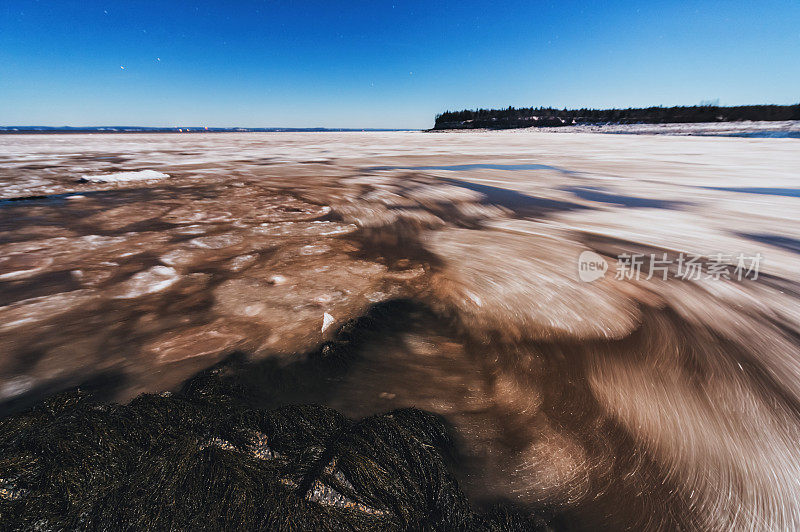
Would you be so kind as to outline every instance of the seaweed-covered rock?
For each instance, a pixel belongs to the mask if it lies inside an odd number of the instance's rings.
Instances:
[[[441,419],[417,409],[403,409],[353,422],[330,408],[314,405],[286,405],[269,410],[253,409],[237,398],[235,387],[221,377],[219,367],[194,378],[177,394],[143,395],[126,405],[100,403],[78,390],[47,399],[29,411],[0,420],[0,522],[4,530],[530,530],[547,528],[544,521],[498,509],[484,515],[475,514],[448,469],[453,444]]]

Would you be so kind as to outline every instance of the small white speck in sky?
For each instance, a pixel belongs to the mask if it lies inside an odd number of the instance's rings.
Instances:
[[[124,70],[126,68],[124,66],[120,66],[120,69]]]

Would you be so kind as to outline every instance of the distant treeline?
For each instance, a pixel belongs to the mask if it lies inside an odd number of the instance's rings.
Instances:
[[[519,108],[466,110],[445,112],[436,116],[434,129],[509,128],[538,127],[555,127],[580,124],[687,123],[745,121],[771,121],[800,120],[800,104],[792,105],[755,105],[728,107],[712,105],[611,109],[560,109],[539,107]]]

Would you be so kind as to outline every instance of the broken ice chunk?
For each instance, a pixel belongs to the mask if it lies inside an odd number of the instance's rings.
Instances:
[[[164,173],[153,170],[141,170],[135,171],[117,172],[109,174],[91,175],[83,175],[79,181],[84,182],[102,183],[138,181],[164,179],[171,177]]]
[[[126,299],[139,297],[161,291],[176,283],[180,278],[176,270],[170,267],[164,266],[155,266],[147,270],[137,273],[128,280],[119,285],[119,291],[114,297],[118,299]]]
[[[325,332],[335,321],[334,317],[328,313],[326,311],[323,315],[323,323],[321,328],[321,332]]]

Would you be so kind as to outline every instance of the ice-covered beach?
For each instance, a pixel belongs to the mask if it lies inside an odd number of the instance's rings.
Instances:
[[[588,132],[594,133],[658,135],[703,136],[716,136],[758,138],[800,138],[800,121],[749,121],[727,122],[689,123],[637,124],[626,124],[578,125],[562,128],[552,128],[547,131],[556,132],[583,133]]]

